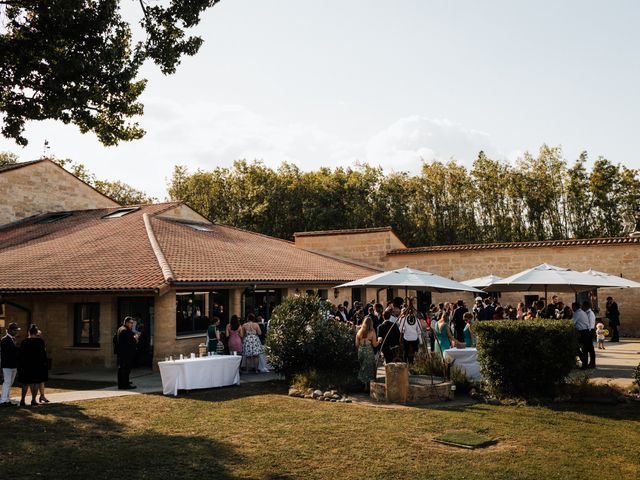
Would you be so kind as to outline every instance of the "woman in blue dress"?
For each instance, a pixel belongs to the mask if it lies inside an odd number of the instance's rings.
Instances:
[[[463,320],[465,321],[464,334],[465,343],[466,347],[476,347],[476,338],[474,328],[472,324],[473,320],[473,314],[470,312],[468,312],[463,315]]]
[[[438,320],[435,324],[433,328],[436,337],[435,346],[435,352],[442,352],[450,348],[454,341],[451,333],[449,323],[446,319],[446,314],[447,313],[443,312]]]

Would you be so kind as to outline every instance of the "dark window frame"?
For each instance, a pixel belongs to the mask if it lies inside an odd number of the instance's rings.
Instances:
[[[229,294],[223,289],[218,290],[206,290],[180,291],[176,292],[176,322],[175,327],[176,337],[199,335],[206,333],[211,320],[212,307],[214,303],[222,304],[225,314],[222,316],[227,316],[229,301]],[[179,302],[179,297],[192,299],[192,304],[191,317],[185,316],[188,315],[186,308],[179,308],[183,305]],[[201,302],[196,302],[196,296],[205,295]],[[195,307],[200,307],[200,316],[195,315]],[[207,316],[208,320],[202,318]]]
[[[103,219],[111,219],[120,218],[124,216],[134,212],[140,210],[140,207],[122,207],[101,217]]]
[[[74,303],[73,343],[75,347],[85,347],[89,348],[100,347],[100,303],[96,302],[84,302],[80,303]],[[89,308],[89,342],[83,342],[81,335],[83,329],[82,323],[84,319],[82,318],[83,308]]]

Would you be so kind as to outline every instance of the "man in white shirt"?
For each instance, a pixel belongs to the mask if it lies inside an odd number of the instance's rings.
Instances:
[[[421,332],[420,323],[414,311],[412,310],[401,313],[398,324],[403,341],[403,357],[406,362],[412,363],[415,355],[418,351],[419,347],[419,339]]]
[[[596,368],[595,359],[595,349],[593,343],[595,337],[595,333],[596,317],[594,313],[591,308],[591,303],[588,301],[584,301],[582,307],[586,314],[588,319],[588,324],[589,334],[588,339],[585,339],[585,344],[587,351],[589,357],[588,368]]]
[[[589,318],[586,312],[580,308],[579,303],[574,303],[573,306],[574,313],[573,314],[573,322],[578,334],[578,340],[579,344],[578,353],[582,366],[581,365],[582,370],[587,369],[588,359],[588,345],[591,341],[589,326]]]
[[[9,400],[10,389],[16,376],[18,364],[18,348],[16,344],[16,338],[20,329],[16,323],[10,323],[7,328],[7,332],[0,342],[0,365],[3,375],[2,394],[0,400],[0,406],[16,406]]]

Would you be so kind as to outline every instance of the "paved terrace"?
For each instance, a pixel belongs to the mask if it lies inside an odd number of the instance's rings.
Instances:
[[[116,384],[116,369],[55,369],[49,374],[52,379],[113,383],[113,385],[105,388],[90,390],[72,390],[56,393],[46,393],[47,398],[53,403],[62,403],[104,398],[162,392],[162,385],[160,374],[147,369],[137,369],[132,372],[131,380],[138,388],[134,390],[118,390]],[[633,382],[633,371],[640,361],[640,339],[622,339],[620,343],[605,343],[606,351],[596,349],[597,369],[588,371],[593,380],[599,382],[611,382],[623,386],[630,386]],[[281,379],[280,375],[273,373],[265,373],[255,374],[241,373],[241,384]],[[19,397],[13,396],[12,400],[18,403]],[[577,369],[574,374],[582,373]]]

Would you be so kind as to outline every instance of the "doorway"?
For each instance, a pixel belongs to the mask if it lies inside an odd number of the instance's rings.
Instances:
[[[134,317],[134,332],[139,334],[135,364],[139,367],[152,367],[153,349],[154,315],[154,297],[120,297],[118,300],[118,327],[126,316]]]

